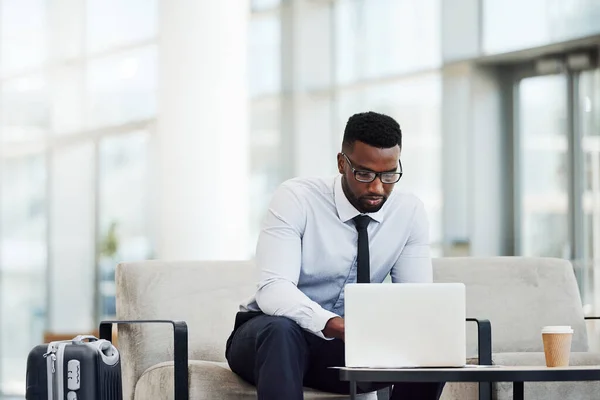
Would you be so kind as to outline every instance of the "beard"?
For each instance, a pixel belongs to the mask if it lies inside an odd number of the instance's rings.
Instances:
[[[350,203],[361,213],[374,213],[380,210],[383,206],[387,200],[387,196],[371,195],[366,195],[358,196],[354,195],[350,189],[345,176],[342,176],[342,187],[345,194]]]
[[[375,198],[372,196],[362,196],[357,199],[362,209],[357,208],[360,212],[365,213],[374,213],[380,210],[383,206],[386,201],[387,200],[385,196],[382,196]]]

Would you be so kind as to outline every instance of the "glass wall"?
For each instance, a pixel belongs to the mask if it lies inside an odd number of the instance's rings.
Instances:
[[[403,148],[401,157],[404,173],[402,178],[395,190],[414,192],[424,201],[430,221],[431,240],[436,254],[440,254],[442,237],[441,214],[442,200],[441,183],[441,79],[437,70],[426,73],[403,77],[387,82],[342,90],[339,94],[337,143],[341,143],[344,125],[348,117],[354,113],[366,110],[373,110],[393,116],[400,124],[403,134]]]
[[[439,36],[440,28],[440,5],[438,0],[421,0],[417,2],[410,0],[337,0],[335,7],[335,47],[336,83],[343,84],[363,80],[439,67],[441,59]]]
[[[115,263],[122,259],[142,259],[151,257],[153,250],[150,231],[147,178],[149,165],[148,152],[157,111],[157,24],[158,0],[0,0],[0,378],[0,396],[23,396],[27,353],[48,335],[68,335],[90,332],[96,327],[98,318],[114,314],[114,287],[106,283],[113,281]]]
[[[593,0],[483,0],[483,27],[482,48],[484,54],[493,54],[525,49],[575,39],[600,33],[600,2]]]
[[[578,159],[581,165],[580,174],[577,178],[581,183],[581,241],[580,257],[579,264],[585,277],[583,288],[586,311],[591,315],[597,315],[600,309],[600,69],[582,72],[579,80],[577,104],[580,134],[580,143],[578,151],[580,155]],[[600,324],[594,323],[593,338],[600,338]]]
[[[442,211],[444,204],[461,205],[458,230],[468,242],[482,212],[499,215],[515,206],[520,214],[512,233],[520,235],[518,254],[569,257],[573,246],[569,214],[578,205],[570,204],[574,171],[581,185],[582,257],[596,267],[600,258],[600,137],[600,74],[597,70],[581,73],[575,93],[581,141],[569,137],[567,76],[560,75],[530,78],[520,82],[517,112],[519,134],[516,147],[518,205],[505,198],[485,207],[477,204],[474,169],[480,167],[481,123],[495,116],[497,88],[494,73],[470,64],[459,83],[465,106],[453,108],[442,103],[442,70],[463,65],[442,65],[441,31],[442,21],[443,0],[250,0],[247,39],[247,65],[249,125],[251,239],[239,246],[252,248],[274,189],[291,176],[336,174],[335,155],[339,150],[346,121],[353,113],[372,110],[396,117],[403,131],[402,161],[405,174],[395,189],[414,193],[424,201],[430,221],[434,257],[443,255]],[[94,330],[97,320],[115,314],[114,267],[120,261],[155,257],[152,222],[154,162],[151,149],[155,142],[154,128],[160,115],[158,94],[159,10],[170,1],[147,0],[0,0],[0,395],[23,395],[26,352],[50,334],[68,336]],[[474,7],[466,13],[454,10],[475,26],[477,48],[468,54],[493,54],[534,47],[600,33],[600,1],[593,0],[482,0],[457,3]],[[464,159],[459,170],[464,188],[442,190],[442,113],[457,109],[456,126],[444,139],[455,140],[451,135],[459,129]],[[491,126],[489,137],[504,133],[500,126]],[[580,170],[568,171],[573,160],[581,162]],[[600,273],[589,280],[600,288]],[[482,170],[495,172],[494,160]],[[509,173],[504,170],[495,176],[505,178]],[[580,145],[578,151],[568,147],[569,143]],[[68,289],[76,301],[63,295]]]
[[[19,385],[23,382],[25,367],[25,355],[29,352],[31,343],[40,341],[45,324],[46,300],[47,230],[47,195],[45,188],[47,180],[45,164],[46,160],[44,154],[36,153],[17,157],[6,158],[2,161],[0,178],[3,184],[0,199],[0,346],[2,351],[0,370],[2,378],[2,391],[10,393],[18,393],[23,390]]]
[[[308,171],[312,174],[327,175],[335,171],[335,154],[339,149],[346,121],[354,113],[370,110],[386,113],[397,119],[403,130],[404,147],[402,157],[405,174],[397,189],[414,192],[426,203],[431,223],[432,242],[437,255],[441,249],[441,120],[441,93],[440,4],[438,0],[338,0],[331,2],[297,2],[289,8],[276,2],[255,2],[251,25],[250,64],[250,90],[253,95],[251,113],[253,136],[260,139],[254,146],[251,156],[254,173],[252,214],[253,218],[252,232],[257,232],[274,188],[287,177],[282,171],[291,171],[292,175]],[[298,142],[304,148],[314,147],[312,164],[329,166],[318,170],[302,161],[283,157],[298,151]],[[281,47],[280,43],[291,39],[292,48]],[[292,65],[279,61],[294,56]],[[262,8],[256,3],[270,3]],[[269,35],[263,32],[270,29]]]
[[[278,1],[263,1],[252,1],[253,12],[248,29],[248,87],[250,98],[250,170],[250,218],[251,240],[256,240],[265,205],[269,200],[269,196],[284,178],[281,166],[284,161],[281,128],[281,93],[282,77],[281,12]],[[249,244],[249,249],[254,250],[253,244]]]
[[[527,256],[544,256],[566,258],[570,258],[569,217],[569,162],[568,141],[569,133],[567,117],[567,77],[563,75],[554,75],[529,78],[522,80],[519,86],[519,129],[518,140],[520,206],[520,229],[521,233],[520,254]]]
[[[583,215],[583,258],[587,264],[600,274],[600,69],[582,73],[579,88],[579,112],[581,135],[581,160],[583,164],[581,179],[583,183],[582,209]],[[600,288],[600,282],[596,287]]]
[[[150,160],[149,147],[150,135],[147,129],[103,137],[99,144],[98,205],[99,212],[97,229],[98,239],[98,280],[99,284],[98,314],[100,319],[106,319],[116,315],[114,269],[116,264],[122,260],[134,261],[154,258],[149,216],[151,212],[149,171],[150,173]]]

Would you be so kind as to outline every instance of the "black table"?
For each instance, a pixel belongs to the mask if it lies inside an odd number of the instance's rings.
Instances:
[[[461,368],[428,368],[386,369],[337,367],[340,371],[340,381],[350,381],[351,399],[356,399],[356,382],[384,382],[388,383],[405,382],[513,382],[513,400],[524,400],[524,382],[573,381],[600,381],[600,366],[590,366],[555,368],[536,366],[472,366]]]

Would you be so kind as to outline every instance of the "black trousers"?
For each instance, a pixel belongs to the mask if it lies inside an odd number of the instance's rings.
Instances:
[[[278,317],[257,313],[238,313],[234,330],[228,340],[226,348],[226,357],[232,371],[251,384],[256,386],[259,400],[303,400],[303,386],[334,393],[349,394],[349,382],[339,381],[339,372],[328,367],[343,366],[345,358],[344,342],[338,339],[324,340],[302,329],[293,321],[285,317]],[[390,400],[437,400],[441,395],[444,383],[396,383],[393,388]],[[368,388],[360,385],[357,392],[374,391],[390,386],[390,384],[371,384]]]

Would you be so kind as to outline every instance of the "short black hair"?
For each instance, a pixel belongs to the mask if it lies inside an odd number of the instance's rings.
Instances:
[[[371,111],[352,115],[348,120],[345,129],[342,144],[343,148],[352,149],[354,144],[357,140],[374,147],[381,148],[390,148],[397,145],[402,149],[402,133],[398,122],[391,117],[387,115]]]

